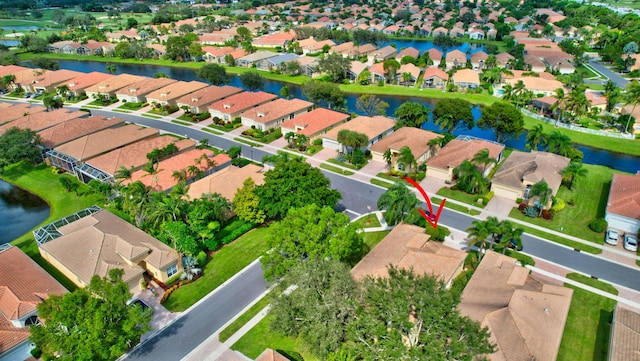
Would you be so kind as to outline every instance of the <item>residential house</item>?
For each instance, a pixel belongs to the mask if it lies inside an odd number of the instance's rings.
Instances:
[[[500,162],[505,146],[499,143],[482,139],[475,138],[468,136],[460,136],[445,145],[437,154],[427,161],[427,176],[434,177],[448,181],[453,181],[453,170],[465,160],[471,160],[475,154],[484,149],[489,150],[489,157],[495,159]],[[484,176],[488,175],[494,164],[490,164],[485,168],[481,166],[477,168]]]
[[[391,25],[383,29],[383,33],[387,35],[393,36],[397,34],[400,31],[400,27],[396,25]]]
[[[351,270],[352,277],[357,281],[369,276],[376,278],[388,278],[388,266],[391,265],[400,269],[413,270],[416,275],[429,275],[437,277],[449,288],[452,284],[454,279],[461,273],[467,253],[463,251],[451,248],[440,242],[430,241],[430,235],[425,234],[425,229],[414,225],[400,223],[388,234]]]
[[[144,78],[144,79],[126,86],[120,89],[116,92],[116,96],[120,101],[124,102],[143,103],[147,102],[147,95],[158,89],[177,82],[177,80],[166,78]]]
[[[63,169],[71,174],[76,175],[76,169],[80,164],[100,155],[123,146],[148,138],[155,136],[160,132],[154,128],[144,128],[134,124],[128,124],[117,128],[110,128],[94,133],[85,136],[66,143],[51,150],[46,153],[46,160],[49,165]]]
[[[243,126],[252,127],[264,131],[279,127],[279,125],[285,121],[293,119],[297,116],[308,112],[313,107],[313,103],[299,99],[290,99],[277,98],[279,99],[259,105],[242,113],[241,117]]]
[[[243,91],[241,88],[234,87],[225,85],[226,86],[208,86],[179,98],[176,102],[180,108],[188,108],[191,113],[200,114],[208,111],[208,106],[215,102],[235,94],[237,94]]]
[[[367,117],[369,116],[359,116],[343,124],[338,125],[323,135],[323,147],[326,148],[338,151],[343,151],[343,145],[338,142],[338,133],[342,130],[347,130],[358,133],[365,134],[369,140],[367,145],[363,148],[368,148],[372,145],[381,140],[386,136],[392,133],[395,125],[395,120],[381,116]]]
[[[127,185],[138,181],[158,192],[169,190],[181,181],[175,177],[176,172],[184,172],[185,179],[181,180],[189,184],[229,165],[232,159],[227,155],[223,153],[216,155],[211,151],[207,149],[190,149],[160,161],[157,165],[157,170],[154,174],[150,174],[146,171],[142,169],[135,171],[132,175],[131,179],[123,181],[123,184]]]
[[[107,183],[114,184],[117,180],[116,175],[121,168],[137,170],[149,163],[149,158],[146,156],[155,149],[162,149],[173,143],[179,151],[183,151],[191,149],[196,146],[196,142],[190,139],[185,139],[181,140],[172,136],[166,135],[164,136],[155,136],[148,138],[117,148],[88,160],[75,168],[78,178],[84,183],[88,183],[94,179]]]
[[[114,51],[114,47],[112,43],[108,42],[98,42],[90,39],[87,43],[83,43],[70,41],[61,41],[53,43],[47,46],[45,50],[48,52],[55,53],[78,55],[98,55],[96,56],[106,55]]]
[[[225,56],[230,53],[237,49],[229,46],[219,47],[205,46],[201,48],[205,53],[203,56],[203,60],[210,63],[225,64]]]
[[[74,118],[38,132],[41,141],[40,145],[45,149],[51,149],[73,140],[92,133],[124,124],[124,119],[113,117],[108,117],[101,115],[97,115],[84,118]]]
[[[460,88],[475,89],[480,86],[480,81],[478,72],[472,69],[468,69],[459,69],[453,74],[451,78],[454,85]]]
[[[83,74],[69,80],[64,84],[68,89],[68,96],[72,97],[79,96],[84,93],[86,93],[86,89],[94,85],[112,78],[115,75],[99,72],[91,72],[89,73]]]
[[[291,61],[297,61],[300,65],[300,74],[312,77],[315,75],[318,70],[319,61],[318,58],[309,56],[303,56]]]
[[[277,351],[270,348],[266,348],[258,357],[255,361],[289,361],[289,358],[286,357],[281,354]]]
[[[538,56],[528,54],[524,56],[524,61],[530,71],[540,73],[545,71],[547,66]]]
[[[469,38],[475,40],[484,40],[485,36],[485,32],[480,29],[474,29],[469,31]]]
[[[122,279],[128,286],[131,293],[138,293],[141,289],[144,273],[163,283],[183,270],[179,254],[173,249],[122,219],[107,210],[99,211],[64,225],[55,227],[59,237],[37,245],[41,256],[79,287],[89,286],[92,276],[106,277],[111,269],[123,269]]]
[[[394,58],[397,53],[397,49],[394,47],[389,45],[379,49],[378,49],[370,53],[369,53],[368,57],[370,61],[375,62],[373,61],[382,62],[386,60]]]
[[[613,313],[613,318],[611,322],[611,326],[608,357],[607,361],[630,361],[636,359],[640,345],[640,314],[628,309],[619,303],[616,306]]]
[[[296,60],[300,58],[300,56],[296,54],[288,53],[284,53],[279,55],[260,60],[256,64],[257,69],[266,71],[277,70],[284,71],[285,63],[287,62]]]
[[[263,167],[253,164],[249,164],[241,168],[234,166],[230,166],[220,170],[208,176],[198,180],[190,184],[187,196],[191,199],[201,198],[203,195],[217,193],[229,201],[233,201],[235,195],[238,189],[242,188],[244,183],[248,178],[252,179],[255,185],[260,185],[264,184],[264,171]]]
[[[336,53],[340,54],[344,57],[348,57],[349,52],[355,47],[353,46],[355,46],[353,42],[347,42],[333,46],[330,50],[330,53]]]
[[[334,47],[336,44],[332,40],[328,39],[320,41],[316,41],[316,40],[312,38],[301,40],[298,43],[300,48],[301,48],[304,55],[318,53],[322,52],[325,46]]]
[[[496,66],[499,67],[503,68],[510,69],[510,62],[516,59],[510,54],[505,52],[503,52],[496,55]]]
[[[427,51],[430,59],[433,61],[433,65],[437,66],[442,59],[443,57],[443,53],[437,49],[436,48],[432,48]]]
[[[604,92],[602,91],[597,91],[589,89],[585,90],[585,95],[590,104],[590,108],[597,108],[601,110],[605,110],[607,103],[607,97],[604,96]]]
[[[313,140],[325,134],[330,129],[336,126],[344,123],[349,119],[349,115],[339,112],[323,108],[317,108],[295,117],[280,124],[282,134],[286,134],[290,132],[305,135],[309,140]]]
[[[0,360],[23,360],[31,358],[30,351],[34,346],[29,340],[30,334],[29,326],[39,323],[36,306],[51,295],[61,296],[66,293],[66,289],[47,272],[18,248],[7,244],[0,245],[0,341]]]
[[[526,203],[536,204],[540,197],[530,197],[529,194],[532,186],[538,182],[545,181],[552,191],[552,195],[555,196],[562,182],[562,178],[561,171],[569,164],[570,159],[556,154],[545,152],[533,151],[529,153],[517,151],[513,151],[511,154],[494,175],[491,186],[491,190],[497,196],[504,197],[513,200],[521,199]]]
[[[523,360],[552,361],[556,359],[570,306],[573,291],[565,287],[542,283],[529,275],[529,269],[516,265],[516,259],[488,250],[464,290],[458,307],[462,315],[467,316],[489,329],[491,343],[496,345],[496,353],[487,356],[491,360]]]
[[[234,39],[234,34],[227,32],[219,31],[215,31],[210,33],[206,33],[198,36],[198,40],[200,44],[207,45],[224,45],[228,41]]]
[[[288,44],[296,39],[296,35],[294,31],[289,31],[291,32],[275,33],[265,35],[252,41],[252,45],[259,47],[266,48],[264,47],[275,48],[279,47],[284,49]]]
[[[275,52],[267,51],[258,51],[256,52],[236,59],[236,65],[244,67],[252,67],[260,61],[268,58],[278,56],[279,54]]]
[[[562,57],[556,56],[550,56],[543,59],[544,62],[551,71],[556,71],[562,74],[573,74],[575,71],[575,66],[567,59]]]
[[[391,152],[391,161],[390,168],[402,171],[407,171],[406,165],[398,163],[399,154],[402,148],[409,146],[417,164],[421,164],[425,162],[434,155],[436,147],[428,146],[429,141],[438,138],[439,134],[424,130],[410,127],[402,127],[371,146],[370,149],[373,161],[386,162],[384,155],[388,150]]]
[[[521,80],[524,84],[526,89],[531,91],[535,94],[542,94],[545,96],[551,96],[555,94],[556,89],[565,87],[560,81],[554,79],[550,79],[540,76],[542,77],[532,77],[510,78],[503,79],[503,83],[513,86]]]
[[[446,69],[448,70],[452,69],[465,67],[467,62],[467,57],[465,53],[459,50],[455,49],[456,50],[449,51],[446,55]]]
[[[370,74],[371,72],[371,82],[375,84],[381,82],[386,82],[386,72],[384,68],[384,63],[374,63],[369,69]]]
[[[406,63],[408,64],[401,65],[396,74],[396,81],[398,84],[409,85],[414,86],[420,75],[422,71],[422,69],[418,67],[411,63]],[[409,82],[405,78],[405,74],[410,74]]]
[[[433,29],[432,34],[433,37],[443,36],[447,36],[449,32],[446,28],[442,27],[437,27],[439,28]]]
[[[441,70],[437,67],[433,66],[426,69],[423,76],[423,88],[433,88],[445,90],[449,77],[447,73]]]
[[[456,26],[452,28],[449,33],[449,36],[453,38],[460,38],[464,37],[465,33],[466,33],[464,29],[462,27]]]
[[[150,44],[146,46],[151,50],[153,54],[152,57],[156,59],[160,59],[164,57],[166,54],[166,46],[161,44]]]
[[[470,58],[471,63],[474,70],[479,71],[483,70],[485,67],[485,63],[488,57],[488,54],[482,51],[478,51],[478,52],[472,54]]]
[[[347,78],[352,81],[356,81],[359,76],[364,70],[368,68],[368,64],[355,60],[350,63],[350,67],[346,72]]]
[[[409,47],[402,50],[396,55],[395,59],[399,62],[401,62],[402,58],[406,56],[413,57],[411,58],[417,59],[420,55],[420,51],[412,47]]]
[[[609,227],[633,234],[636,234],[640,228],[640,172],[634,175],[614,174],[613,177],[608,198],[605,215],[605,219],[608,223]]]
[[[357,58],[367,56],[377,50],[375,46],[372,44],[363,44],[365,45],[355,46],[348,50],[343,56],[346,55],[346,57],[353,58]]]
[[[100,97],[109,98],[115,97],[117,91],[130,85],[135,83],[149,78],[145,77],[127,74],[121,74],[112,77],[106,80],[93,85],[85,89],[86,95],[92,98],[96,98]]]
[[[148,103],[164,106],[177,106],[177,100],[187,95],[209,86],[209,84],[198,81],[191,81],[187,82],[183,81],[179,81],[167,85],[159,89],[153,91],[146,96]]]
[[[0,105],[0,111],[2,115],[0,122],[0,126],[1,125],[23,118],[30,117],[28,116],[41,112],[43,112],[47,109],[43,106],[35,105],[28,103],[16,103],[2,102]]]
[[[116,42],[135,40],[142,40],[136,29],[130,29],[126,30],[122,30],[117,32],[105,32],[106,40],[113,43]]]
[[[19,70],[12,74],[15,78],[12,83],[8,85],[8,89],[15,90],[19,87],[26,91],[32,91],[31,86],[32,83],[46,71],[40,68],[32,69],[27,68],[25,69]]]
[[[68,109],[54,109],[56,110],[35,112],[28,111],[28,114],[22,116],[16,119],[6,123],[0,126],[0,135],[4,134],[5,132],[14,127],[21,129],[30,129],[33,131],[38,132],[75,118],[85,117],[89,116],[86,112]]]
[[[2,65],[4,66],[0,66],[0,77],[2,77],[6,75],[14,75],[22,71],[29,70],[30,70],[30,68],[14,65]]]
[[[222,100],[217,101],[211,104],[208,108],[209,112],[214,119],[216,117],[225,121],[226,122],[230,122],[241,116],[242,113],[252,108],[271,101],[272,101],[278,97],[276,95],[264,92],[244,92],[232,95]]]

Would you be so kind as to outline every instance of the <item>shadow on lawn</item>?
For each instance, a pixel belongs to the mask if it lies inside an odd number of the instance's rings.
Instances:
[[[613,311],[608,311],[601,308],[594,350],[593,361],[603,361],[607,360],[608,349],[611,326],[612,321],[613,317]]]

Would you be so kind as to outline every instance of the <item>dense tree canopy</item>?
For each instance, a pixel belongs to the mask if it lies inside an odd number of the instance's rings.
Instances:
[[[411,127],[420,128],[428,116],[429,112],[428,108],[424,105],[420,103],[416,102],[404,102],[395,110],[394,116],[398,119],[394,128],[398,129],[404,127]]]
[[[223,66],[216,64],[206,64],[196,71],[196,75],[200,78],[205,80],[215,85],[223,85],[229,83],[230,77]]]
[[[328,108],[339,108],[343,106],[344,102],[344,94],[336,84],[321,82],[311,80],[303,83],[302,88],[303,92],[307,99],[317,105],[324,103],[326,104]]]
[[[31,339],[43,353],[43,356],[59,360],[114,360],[139,342],[141,335],[150,330],[148,324],[151,318],[150,310],[144,311],[138,306],[126,305],[131,296],[128,284],[122,281],[123,270],[113,268],[105,279],[94,275],[89,286],[61,296],[53,295],[37,306],[39,317],[44,320],[43,324],[31,327]]]
[[[496,102],[491,105],[483,108],[482,116],[478,121],[478,127],[482,129],[491,129],[496,135],[496,141],[501,142],[505,141],[507,139],[517,137],[524,129],[524,121],[522,113],[519,109],[507,102]]]
[[[264,77],[256,71],[250,71],[240,75],[239,78],[241,82],[244,87],[251,91],[256,91],[262,89],[264,86]]]
[[[42,151],[39,147],[40,141],[40,136],[35,132],[29,129],[20,129],[16,127],[12,127],[7,132],[0,136],[0,169],[8,165],[24,160],[26,160],[34,164],[40,160]]]
[[[337,53],[332,53],[327,55],[323,58],[319,60],[318,66],[320,71],[330,74],[334,82],[338,82],[346,77],[346,70],[350,69],[351,60]]]
[[[449,133],[453,133],[454,130],[464,125],[468,129],[472,129],[474,125],[474,119],[471,110],[471,105],[467,100],[456,98],[450,99],[442,99],[437,102],[433,112],[433,118],[436,124],[443,130]]]

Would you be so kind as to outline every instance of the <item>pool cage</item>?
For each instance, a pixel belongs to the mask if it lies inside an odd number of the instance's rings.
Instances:
[[[43,226],[33,231],[34,238],[40,246],[41,245],[62,236],[62,233],[58,231],[58,228],[71,223],[85,217],[97,213],[102,209],[96,205],[83,209],[71,215],[65,217]]]

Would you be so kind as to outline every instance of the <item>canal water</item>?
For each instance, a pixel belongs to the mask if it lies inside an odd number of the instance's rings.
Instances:
[[[0,244],[7,243],[28,232],[46,219],[49,215],[50,209],[47,203],[40,198],[20,188],[0,180]]]
[[[640,157],[617,153],[577,144],[576,147],[584,153],[583,163],[601,165],[634,174],[640,170]],[[193,69],[141,64],[125,64],[117,63],[117,74],[126,73],[150,77],[157,73],[162,72],[174,79],[186,81],[198,80],[203,81],[197,78]],[[378,95],[379,98],[389,104],[388,115],[392,116],[396,108],[408,101],[420,102],[433,109],[438,99],[391,95]],[[109,63],[105,63],[89,61],[59,60],[60,69],[66,69],[84,72],[90,72],[94,71],[105,72]],[[288,85],[290,95],[297,98],[306,99],[300,86],[269,80],[265,80],[264,90],[271,93],[278,94],[284,85]],[[495,140],[495,134],[489,130],[483,130],[476,127],[472,129],[461,129],[454,131],[454,135],[469,135],[490,140]],[[505,142],[506,146],[521,150],[525,149],[526,131],[517,139],[512,139]],[[346,94],[347,111],[351,113],[360,113],[355,107],[358,94]],[[423,124],[423,129],[438,131],[441,130],[430,120]],[[479,119],[482,111],[478,105],[471,109],[475,119]],[[233,76],[230,85],[242,88],[242,84],[237,76]],[[607,137],[602,137],[604,141],[608,141]]]

